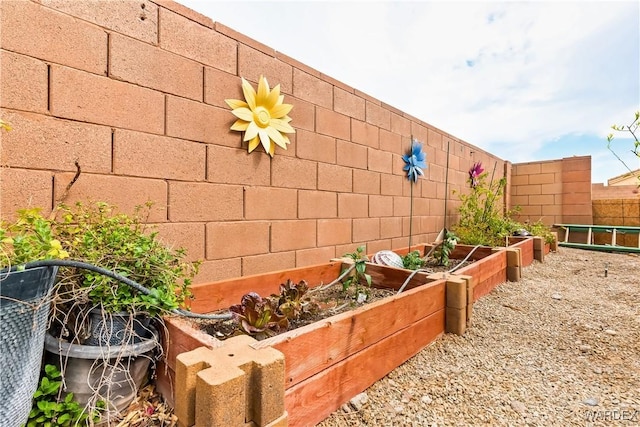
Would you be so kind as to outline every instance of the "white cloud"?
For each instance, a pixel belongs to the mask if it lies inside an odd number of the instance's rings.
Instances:
[[[515,162],[536,160],[545,157],[545,150],[567,157],[576,153],[573,144],[559,152],[557,146],[567,136],[583,135],[603,138],[602,147],[594,145],[593,162],[609,157],[605,138],[611,124],[627,121],[640,106],[640,6],[637,1],[543,2],[407,2],[270,2],[181,0],[184,4],[362,91],[473,144]]]

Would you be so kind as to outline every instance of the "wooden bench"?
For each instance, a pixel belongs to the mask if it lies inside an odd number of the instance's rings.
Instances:
[[[613,251],[635,253],[640,253],[640,237],[638,243],[638,247],[621,246],[617,244],[616,239],[619,234],[640,234],[640,227],[628,226],[591,225],[575,224],[555,224],[552,226],[565,230],[564,240],[558,243],[559,246],[606,251]],[[611,245],[593,244],[593,233],[611,233]],[[576,232],[587,233],[587,238],[585,243],[581,243],[569,242],[570,231]]]

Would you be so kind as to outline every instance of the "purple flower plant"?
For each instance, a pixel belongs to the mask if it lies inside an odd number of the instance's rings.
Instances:
[[[481,162],[476,162],[471,168],[469,171],[469,175],[471,183],[471,187],[474,188],[478,185],[478,179],[480,175],[484,172]]]
[[[424,176],[423,168],[425,170],[427,166],[425,161],[426,159],[426,155],[422,149],[422,145],[413,139],[410,153],[402,156],[405,163],[403,170],[407,172],[407,177],[410,181],[417,182],[418,176]]]

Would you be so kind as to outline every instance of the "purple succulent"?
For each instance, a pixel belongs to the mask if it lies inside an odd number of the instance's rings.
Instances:
[[[480,175],[484,172],[481,162],[476,162],[474,164],[469,171],[469,176],[471,183],[471,187],[474,188],[478,185],[478,179]]]

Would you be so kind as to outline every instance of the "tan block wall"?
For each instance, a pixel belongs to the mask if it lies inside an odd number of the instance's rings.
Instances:
[[[591,156],[580,156],[548,161],[531,162],[512,165],[510,201],[512,207],[517,206],[521,208],[520,214],[515,216],[516,220],[523,222],[527,221],[534,222],[541,220],[548,225],[559,223],[592,224],[591,203]]]
[[[402,158],[413,136],[424,144],[428,165],[426,177],[413,186],[414,203],[413,242],[432,242],[445,224],[449,227],[457,221],[458,200],[450,191],[466,191],[467,171],[475,161],[482,161],[488,171],[496,167],[496,178],[504,173],[503,160],[326,75],[175,2],[149,0],[114,2],[46,2],[25,0],[0,2],[0,114],[15,130],[0,133],[0,218],[11,219],[19,208],[39,206],[49,213],[75,174],[77,161],[83,173],[69,192],[66,202],[104,200],[127,212],[150,200],[156,203],[150,220],[160,226],[160,235],[173,245],[187,247],[191,258],[204,260],[197,283],[324,262],[366,243],[368,252],[408,246],[410,186],[404,175]],[[295,105],[290,115],[296,132],[287,151],[277,149],[275,159],[257,151],[249,155],[239,133],[228,130],[235,119],[223,100],[242,97],[240,76],[255,84],[262,73],[272,86],[279,83],[286,102]]]
[[[593,200],[627,199],[640,199],[640,188],[636,185],[613,185],[605,186],[602,183],[592,184],[592,194]]]

